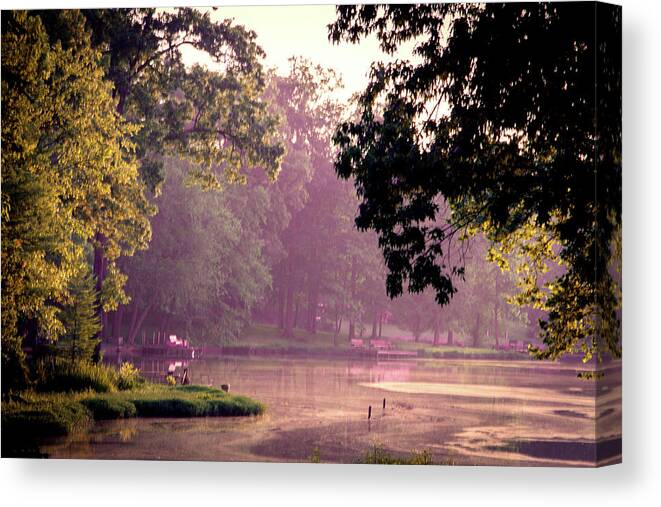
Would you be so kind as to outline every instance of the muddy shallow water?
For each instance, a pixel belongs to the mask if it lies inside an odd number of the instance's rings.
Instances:
[[[406,455],[413,449],[431,451],[434,461],[458,464],[517,465],[586,465],[616,462],[621,459],[621,379],[619,363],[611,365],[600,381],[576,379],[577,365],[566,363],[542,363],[525,360],[513,361],[416,359],[396,362],[246,357],[191,361],[188,366],[193,382],[217,385],[230,382],[232,392],[249,395],[267,404],[266,415],[246,418],[134,419],[96,423],[89,431],[57,440],[42,449],[53,458],[72,458],[249,461],[308,461],[318,458],[323,462],[358,463],[367,449],[376,443],[396,455]],[[142,364],[143,369],[166,370],[168,364]],[[370,404],[373,410],[370,421],[367,417]]]

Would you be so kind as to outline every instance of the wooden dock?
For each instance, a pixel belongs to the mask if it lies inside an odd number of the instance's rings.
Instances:
[[[153,356],[167,358],[172,358],[193,359],[201,356],[201,349],[198,349],[190,347],[172,347],[161,345],[153,345],[144,345],[138,348],[141,354],[145,356]]]
[[[377,351],[377,359],[399,359],[417,357],[417,351],[409,351],[389,349],[382,349]]]

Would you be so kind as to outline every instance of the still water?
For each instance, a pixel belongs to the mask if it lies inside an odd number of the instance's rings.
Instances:
[[[233,392],[251,396],[267,404],[266,415],[246,418],[134,419],[96,423],[89,431],[56,440],[42,450],[55,458],[137,459],[245,461],[310,461],[358,463],[367,449],[376,444],[397,455],[407,455],[413,449],[430,451],[435,461],[464,465],[586,465],[618,462],[621,458],[621,410],[620,363],[611,364],[602,380],[577,380],[578,365],[566,363],[542,363],[530,361],[448,360],[364,361],[328,359],[238,357],[192,361],[176,365],[160,361],[134,361],[151,377],[163,376],[168,368],[187,366],[193,382],[214,385],[229,383]]]

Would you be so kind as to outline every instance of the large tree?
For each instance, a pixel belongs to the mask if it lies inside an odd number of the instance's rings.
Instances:
[[[131,298],[127,319],[122,319],[124,308],[117,309],[112,318],[114,338],[122,336],[131,343],[139,339],[146,327],[165,335],[172,333],[189,336],[198,343],[218,343],[236,336],[250,317],[250,311],[268,287],[271,279],[263,252],[264,242],[260,236],[267,219],[269,208],[268,196],[262,186],[234,185],[222,192],[204,191],[186,181],[190,171],[189,163],[178,159],[167,159],[166,166],[168,175],[158,199],[159,213],[152,221],[153,237],[149,249],[126,261],[125,268],[128,275],[127,291]]]
[[[268,106],[262,99],[265,82],[260,60],[264,53],[255,41],[256,34],[229,20],[213,21],[210,13],[191,8],[153,9],[103,9],[82,11],[94,47],[102,52],[105,75],[111,82],[117,112],[135,126],[131,140],[135,143],[141,178],[147,190],[157,195],[164,178],[164,157],[175,156],[191,160],[190,175],[204,188],[215,188],[246,180],[241,168],[259,166],[273,179],[277,174],[284,149],[275,134],[277,118],[269,113]],[[116,296],[102,301],[102,323],[107,334],[107,312],[127,300],[121,291],[123,280],[105,230],[99,228],[93,240],[95,248],[94,271],[99,292]],[[49,29],[50,39],[67,41],[74,39],[67,25],[62,25],[55,10],[40,13]],[[182,50],[187,46],[210,58],[215,66],[213,70],[197,65],[185,66]]]
[[[341,108],[332,94],[341,83],[334,72],[301,58],[291,58],[288,76],[272,76],[265,98],[282,119],[280,134],[287,149],[278,181],[268,190],[274,205],[283,208],[285,216],[280,222],[278,238],[279,248],[278,260],[273,264],[274,280],[274,292],[272,300],[277,303],[279,324],[285,336],[291,337],[299,317],[305,315],[306,328],[314,333],[317,306],[323,280],[324,267],[334,224],[332,213],[338,197],[333,186],[338,187],[337,178],[333,175],[331,150],[333,128],[338,120]]]
[[[405,283],[413,293],[432,285],[439,303],[446,304],[456,288],[452,278],[462,267],[446,260],[446,245],[452,238],[481,228],[495,244],[522,239],[525,244],[541,241],[537,254],[552,240],[558,245],[557,256],[565,270],[542,289],[542,303],[549,317],[541,322],[541,333],[546,346],[537,356],[553,358],[581,350],[586,359],[605,351],[619,356],[618,290],[610,271],[621,217],[621,10],[613,6],[586,3],[490,4],[456,4],[339,6],[337,21],[329,27],[331,40],[356,42],[375,34],[383,51],[393,56],[404,43],[413,42],[413,59],[373,64],[369,84],[360,99],[360,119],[340,125],[335,138],[341,151],[335,163],[339,176],[353,179],[362,202],[356,221],[359,227],[377,231],[389,271],[387,289],[392,296],[402,293]],[[439,194],[449,202],[453,210],[447,224],[436,223]]]
[[[148,217],[152,209],[144,196],[132,143],[127,140],[133,130],[116,112],[110,84],[105,80],[99,53],[93,49],[82,16],[77,11],[59,11],[56,16],[59,24],[68,27],[69,38],[65,43],[51,42],[41,18],[33,13],[17,11],[3,14],[2,23],[2,351],[3,392],[18,386],[25,373],[22,346],[25,340],[53,342],[67,330],[58,316],[59,308],[69,300],[69,287],[73,276],[85,267],[85,247],[100,230],[107,238],[106,246],[110,259],[129,254],[146,247],[150,233]],[[106,297],[113,288],[112,284],[105,287]]]

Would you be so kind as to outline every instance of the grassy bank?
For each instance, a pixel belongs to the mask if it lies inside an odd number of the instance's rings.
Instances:
[[[243,334],[240,339],[224,348],[226,353],[259,353],[306,354],[331,354],[343,355],[360,352],[351,348],[346,334],[338,335],[337,340],[337,346],[333,345],[333,334],[328,332],[318,332],[314,334],[299,329],[295,330],[293,339],[288,339],[281,336],[281,332],[276,326],[262,325],[251,325]],[[382,339],[390,341],[397,350],[416,351],[419,357],[452,359],[456,358],[481,359],[527,359],[527,354],[513,351],[506,351],[483,347],[465,347],[441,345],[437,347],[428,342],[418,342],[403,339],[399,336],[391,336],[384,334]],[[368,335],[363,341],[368,342]]]
[[[315,351],[316,350],[347,350],[351,348],[346,335],[338,335],[336,347],[334,344],[334,337],[332,332],[319,331],[314,334],[301,329],[295,329],[293,338],[283,338],[281,331],[277,326],[254,324],[247,328],[243,333],[240,339],[232,345],[251,347],[257,349],[279,349],[286,350],[291,349]]]
[[[435,346],[431,343],[398,340],[392,342],[398,349],[416,351],[420,357],[447,359],[463,358],[470,359],[528,359],[528,354],[519,352],[500,350],[483,347],[462,347],[451,345],[445,345]]]
[[[2,457],[40,456],[39,445],[51,437],[63,436],[84,428],[93,421],[134,417],[189,417],[212,416],[244,416],[261,414],[266,408],[260,403],[244,396],[230,394],[216,388],[196,385],[172,386],[153,384],[142,381],[123,383],[119,375],[114,374],[110,367],[85,365],[71,371],[61,370],[46,385],[38,385],[39,390],[26,392],[2,403]],[[63,391],[62,386],[68,386],[65,392],[52,392],[59,389]]]

